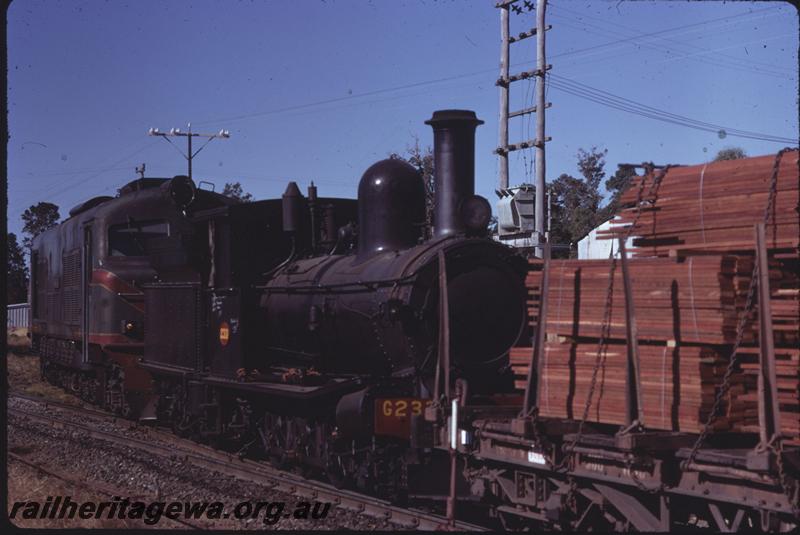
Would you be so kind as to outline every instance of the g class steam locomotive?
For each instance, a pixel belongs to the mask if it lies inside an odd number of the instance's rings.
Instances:
[[[391,158],[372,165],[361,177],[357,200],[318,197],[313,183],[304,197],[295,183],[290,183],[281,199],[238,204],[212,192],[198,190],[187,177],[136,180],[123,188],[117,198],[97,197],[73,209],[67,221],[36,239],[33,251],[32,311],[33,343],[41,356],[43,376],[109,409],[170,424],[177,433],[241,451],[258,450],[279,465],[289,463],[327,474],[333,481],[383,493],[403,492],[415,467],[426,464],[433,434],[422,416],[427,405],[435,402],[440,337],[446,335],[452,357],[448,378],[466,384],[475,395],[513,390],[507,354],[525,326],[524,262],[512,250],[485,237],[491,211],[486,200],[474,194],[474,133],[481,121],[469,110],[436,111],[427,123],[433,127],[436,174],[433,237],[425,239],[425,188],[419,172],[405,162]],[[445,266],[449,329],[440,329],[440,271]]]

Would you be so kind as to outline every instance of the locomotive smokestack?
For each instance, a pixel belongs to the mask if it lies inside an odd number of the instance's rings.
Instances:
[[[483,124],[482,120],[477,119],[475,112],[467,110],[441,110],[434,112],[432,118],[425,122],[434,129],[435,187],[434,237],[438,237],[465,232],[467,228],[460,211],[462,201],[474,196],[474,176],[475,130],[477,126]]]

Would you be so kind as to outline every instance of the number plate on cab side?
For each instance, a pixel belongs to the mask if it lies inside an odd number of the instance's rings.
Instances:
[[[422,418],[425,407],[431,404],[431,399],[407,398],[380,398],[375,400],[375,409],[374,413],[375,423],[375,434],[403,438],[409,438],[411,433],[412,416]]]

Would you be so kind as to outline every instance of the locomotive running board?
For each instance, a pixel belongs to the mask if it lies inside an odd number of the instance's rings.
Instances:
[[[221,377],[203,376],[192,379],[209,385],[224,388],[236,388],[240,390],[246,390],[254,393],[299,399],[311,399],[335,393],[340,393],[353,390],[362,385],[359,378],[331,378],[327,383],[317,386],[307,386],[268,382],[243,382]]]

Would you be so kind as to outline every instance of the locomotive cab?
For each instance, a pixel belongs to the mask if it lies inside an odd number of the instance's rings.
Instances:
[[[147,338],[143,366],[175,374],[189,371],[208,374],[228,380],[236,380],[244,370],[262,368],[256,357],[264,343],[257,297],[252,288],[277,268],[296,258],[298,251],[308,251],[312,244],[310,233],[312,206],[302,197],[299,208],[306,216],[299,220],[297,231],[290,234],[283,231],[284,208],[282,200],[267,200],[225,206],[197,212],[191,219],[197,236],[202,236],[204,255],[197,265],[198,280],[188,279],[149,284],[144,288],[149,309],[153,311],[147,318],[147,332],[154,334]],[[326,223],[336,229],[355,220],[355,202],[347,199],[319,198],[318,203],[333,221]],[[328,240],[320,239],[320,246],[328,246]],[[177,325],[170,318],[181,317]]]

